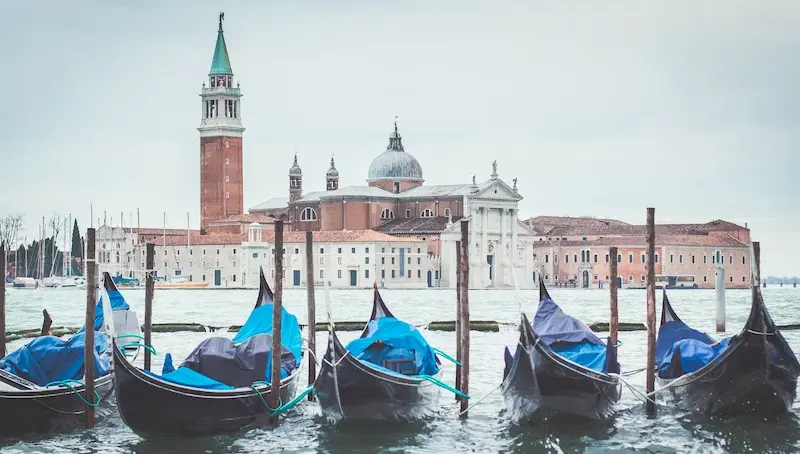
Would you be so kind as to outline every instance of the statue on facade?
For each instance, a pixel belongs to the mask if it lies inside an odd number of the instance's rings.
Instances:
[[[492,164],[493,172],[493,174],[497,174],[497,162],[495,159]]]
[[[476,185],[476,177],[477,176],[473,175],[472,180],[472,184],[475,185]]]
[[[515,178],[512,180],[513,184],[513,190],[517,191],[517,183],[518,179],[516,178]]]

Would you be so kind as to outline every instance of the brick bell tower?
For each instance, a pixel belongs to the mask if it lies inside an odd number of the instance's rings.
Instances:
[[[242,137],[245,129],[241,122],[241,93],[237,82],[235,88],[233,74],[223,32],[224,13],[220,13],[218,33],[207,87],[204,82],[201,94],[202,104],[202,120],[199,128],[201,152],[200,161],[201,176],[200,181],[200,204],[201,230],[204,234],[209,222],[244,212],[243,199],[243,176]]]

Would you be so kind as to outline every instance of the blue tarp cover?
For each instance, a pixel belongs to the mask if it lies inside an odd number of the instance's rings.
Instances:
[[[122,295],[119,291],[108,291],[109,298],[112,311],[123,310],[128,310],[130,307]],[[95,323],[94,321],[95,330],[100,330],[104,320],[103,316],[102,299],[102,293],[95,309]]]
[[[541,340],[548,346],[557,342],[579,343],[584,341],[595,345],[605,345],[585,324],[563,312],[559,306],[549,297],[541,301],[538,309],[535,315],[533,326],[534,330]]]
[[[204,389],[217,390],[230,390],[235,388],[212,379],[189,368],[183,366],[170,372],[160,375],[160,376],[152,372],[144,371],[151,375],[162,379],[166,381],[181,385]]]
[[[412,360],[415,368],[414,373],[409,375],[435,375],[439,370],[435,357],[435,353],[419,331],[412,325],[392,317],[382,317],[375,320],[371,320],[368,325],[368,333],[366,337],[354,340],[345,347],[352,355],[360,360],[369,362],[384,369],[384,360]]]
[[[724,339],[718,343],[706,334],[688,327],[685,323],[678,321],[673,321],[663,324],[659,331],[656,346],[656,359],[659,376],[666,379],[677,378],[680,374],[676,374],[673,366],[680,366],[679,372],[682,368],[683,373],[692,373],[706,365],[723,352],[727,346],[730,338]],[[680,352],[679,364],[673,364],[673,356],[677,348]]]
[[[255,335],[260,334],[272,334],[273,330],[272,316],[273,310],[273,304],[263,304],[253,310],[245,323],[233,339],[234,344],[240,344]],[[302,356],[302,340],[299,323],[295,316],[287,312],[285,308],[282,308],[281,335],[281,344],[287,348],[293,353],[298,364]]]
[[[600,372],[607,372],[606,361],[606,346],[589,343],[584,341],[577,344],[571,343],[557,343],[550,346],[552,350],[561,356],[575,363],[582,365],[587,368]]]
[[[84,375],[84,333],[78,333],[66,341],[54,336],[45,336],[37,338],[8,355],[0,361],[0,368],[19,377],[34,383],[39,386],[45,386],[49,383],[69,379],[82,380]],[[95,376],[99,377],[108,374],[110,369],[108,360],[102,357],[108,348],[108,342],[105,334],[95,332]]]

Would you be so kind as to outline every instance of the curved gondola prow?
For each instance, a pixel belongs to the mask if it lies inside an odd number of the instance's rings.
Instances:
[[[660,326],[662,326],[666,323],[675,321],[680,322],[682,321],[677,315],[671,306],[665,290],[663,290],[662,307]]]
[[[544,282],[544,280],[541,273],[539,275],[539,302],[543,301],[546,299],[552,299],[548,292]]]
[[[118,292],[119,291],[116,285],[113,281],[113,279],[108,272],[103,272],[103,285],[104,289],[108,292],[116,291]]]
[[[370,320],[374,320],[383,317],[394,317],[394,316],[384,303],[380,294],[376,283],[374,283],[374,292],[372,314],[371,312]]]
[[[749,332],[756,334],[761,334],[770,335],[776,332],[776,326],[769,314],[764,303],[760,285],[760,242],[751,242],[751,310],[742,332],[742,334]]]
[[[256,309],[264,304],[272,304],[274,300],[274,295],[266,280],[263,269],[260,265],[259,270],[259,291],[255,307]]]

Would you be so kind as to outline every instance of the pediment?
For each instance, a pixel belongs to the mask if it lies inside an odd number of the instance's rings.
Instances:
[[[523,198],[511,187],[503,181],[499,179],[496,180],[490,180],[485,187],[478,191],[473,197],[480,198],[501,200],[518,201]]]

